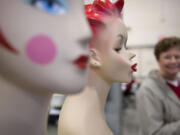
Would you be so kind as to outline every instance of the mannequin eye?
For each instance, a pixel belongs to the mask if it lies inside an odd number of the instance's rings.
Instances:
[[[119,52],[121,49],[122,48],[115,48],[114,51]]]
[[[62,14],[66,13],[69,9],[67,4],[66,1],[67,0],[24,0],[26,3],[36,8],[51,14]]]
[[[123,45],[123,41],[121,40],[117,42],[114,47],[114,51],[118,52],[122,49]]]

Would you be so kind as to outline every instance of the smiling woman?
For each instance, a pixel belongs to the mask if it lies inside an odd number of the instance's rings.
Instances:
[[[49,102],[53,93],[76,93],[81,91],[85,86],[87,79],[88,49],[88,43],[91,36],[90,30],[84,16],[84,4],[83,0],[5,0],[1,0],[0,3],[0,69],[0,125],[0,134],[5,135],[9,135],[13,134],[18,135],[46,135],[46,124]]]
[[[154,53],[157,61],[159,65],[159,70],[153,70],[149,73],[148,77],[144,80],[137,94],[137,106],[140,123],[141,131],[141,135],[155,135],[153,134],[162,135],[176,135],[180,134],[180,79],[178,75],[180,67],[180,37],[167,37],[158,42],[155,46]]]

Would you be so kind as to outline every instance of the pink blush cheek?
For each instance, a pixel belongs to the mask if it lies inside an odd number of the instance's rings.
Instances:
[[[119,55],[116,55],[116,59],[120,62],[124,62],[123,58]]]
[[[42,65],[46,65],[50,63],[55,59],[56,53],[56,45],[54,43],[48,36],[44,35],[38,35],[33,37],[27,42],[26,49],[26,54],[31,61],[37,64]]]

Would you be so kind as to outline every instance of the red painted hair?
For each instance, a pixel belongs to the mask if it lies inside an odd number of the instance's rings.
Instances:
[[[85,10],[87,19],[90,20],[98,21],[102,22],[104,17],[109,16],[114,16],[121,17],[121,12],[124,5],[124,0],[118,0],[114,3],[113,3],[109,0],[101,1],[103,0],[93,0],[95,1],[91,4],[89,4],[85,5]]]
[[[96,36],[94,35],[96,35],[100,27],[104,25],[104,18],[109,16],[113,16],[114,18],[114,16],[120,18],[122,16],[121,12],[123,8],[124,4],[124,0],[118,0],[114,3],[113,3],[109,0],[103,0],[105,1],[99,0],[93,0],[95,1],[91,4],[89,4],[85,5],[85,10],[86,18],[87,18],[89,23],[94,36],[95,38]],[[90,44],[90,47],[92,47],[92,44],[93,40]]]

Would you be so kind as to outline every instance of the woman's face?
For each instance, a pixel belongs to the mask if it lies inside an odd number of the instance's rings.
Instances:
[[[133,70],[136,70],[135,63],[133,69],[132,68],[133,64],[132,64],[131,60],[135,55],[126,50],[127,35],[127,31],[125,26],[121,20],[116,18],[107,18],[107,19],[105,22],[105,27],[100,33],[98,39],[97,39],[99,43],[97,45],[97,50],[99,50],[100,59],[102,64],[101,70],[100,73],[104,78],[110,82],[127,82],[131,81],[132,77],[132,74]]]
[[[1,0],[0,9],[0,66],[0,74],[7,77],[11,81],[23,82],[23,84],[30,87],[42,89],[50,92],[73,93],[82,90],[85,85],[87,77],[87,70],[86,66],[88,61],[88,46],[87,48],[88,41],[91,36],[89,28],[84,15],[84,5],[83,0],[52,0],[48,2],[48,0]]]
[[[177,74],[180,70],[180,49],[179,49],[175,47],[173,48],[172,48],[165,52],[162,52],[159,57],[158,63],[160,67],[160,71],[164,76],[168,78],[172,78],[176,77]]]

